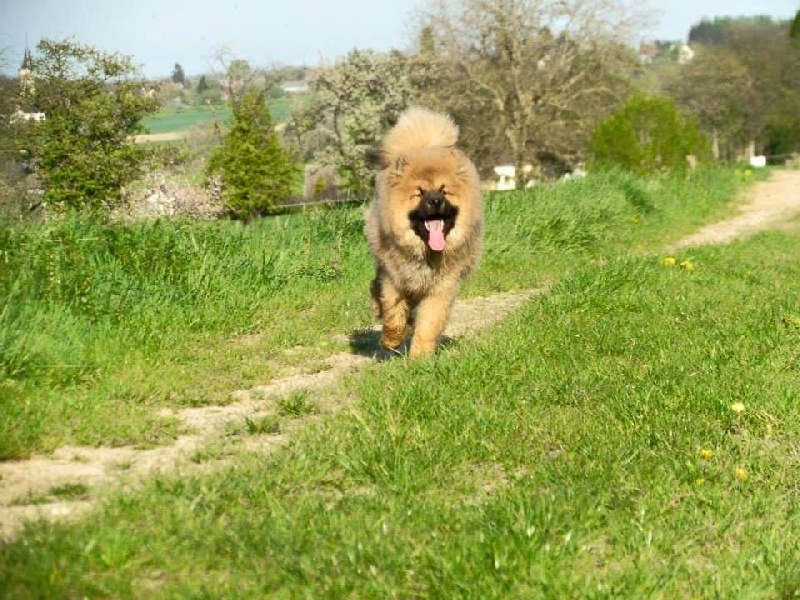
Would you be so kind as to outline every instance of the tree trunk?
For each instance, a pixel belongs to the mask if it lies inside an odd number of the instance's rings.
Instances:
[[[527,183],[525,171],[524,170],[526,162],[522,153],[515,153],[514,161],[515,173],[515,189],[520,190],[525,188]]]
[[[720,152],[719,147],[719,137],[718,133],[715,128],[712,135],[712,151],[715,162],[719,161]]]

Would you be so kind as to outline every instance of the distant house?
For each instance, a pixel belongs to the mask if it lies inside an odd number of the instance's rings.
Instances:
[[[512,165],[502,165],[494,167],[494,172],[497,179],[495,185],[494,189],[500,191],[512,190],[516,188],[516,168]],[[529,175],[533,169],[532,165],[526,165],[522,168],[525,175]],[[528,186],[534,185],[534,181],[529,181]]]
[[[693,49],[687,44],[681,44],[678,50],[678,63],[682,65],[687,64],[693,60],[695,53]]]
[[[693,59],[695,52],[688,44],[680,41],[662,40],[655,40],[653,41],[642,41],[639,46],[638,53],[638,57],[640,64],[650,64],[657,60],[663,60],[676,61],[680,64],[687,64]]]
[[[516,189],[516,168],[512,165],[502,165],[494,167],[495,180],[491,182],[486,182],[483,189],[499,191],[506,191]],[[583,166],[579,164],[570,171],[558,177],[560,181],[568,181],[585,177],[587,173]],[[531,175],[533,168],[529,163],[522,168],[527,180],[525,187],[530,188],[540,183],[536,179],[532,179]]]
[[[641,64],[649,64],[659,55],[659,50],[658,45],[654,42],[641,42],[639,48],[638,56]]]
[[[304,94],[308,92],[309,88],[308,83],[304,80],[287,80],[282,83],[281,87],[284,92],[288,94]]]
[[[40,122],[45,120],[45,113],[41,112],[26,112],[19,109],[16,109],[10,118],[10,122],[13,123],[29,122],[31,121],[36,122]]]

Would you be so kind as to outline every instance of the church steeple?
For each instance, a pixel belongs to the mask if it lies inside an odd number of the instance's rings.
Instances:
[[[26,43],[26,46],[23,60],[19,70],[20,91],[22,96],[32,96],[35,90],[34,73],[33,74],[34,65],[31,53]]]
[[[20,75],[24,71],[29,73],[33,71],[33,61],[31,53],[28,47],[26,46],[22,63],[20,67]]]

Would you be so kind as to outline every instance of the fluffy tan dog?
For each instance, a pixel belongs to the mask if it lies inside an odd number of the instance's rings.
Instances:
[[[377,272],[371,288],[374,311],[383,323],[380,345],[387,349],[397,349],[403,344],[408,334],[413,331],[410,349],[411,358],[434,354],[462,279],[475,267],[482,248],[483,224],[483,209],[478,175],[472,162],[456,147],[458,128],[448,116],[420,108],[412,108],[403,113],[383,141],[381,158],[384,168],[378,175],[377,194],[366,215],[365,232],[371,253],[376,261]]]

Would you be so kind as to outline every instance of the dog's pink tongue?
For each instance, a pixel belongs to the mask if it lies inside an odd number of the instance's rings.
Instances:
[[[443,229],[444,224],[443,220],[432,220],[427,222],[429,230],[429,238],[428,243],[431,249],[435,251],[441,251],[444,249],[446,244]]]

